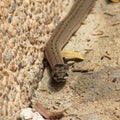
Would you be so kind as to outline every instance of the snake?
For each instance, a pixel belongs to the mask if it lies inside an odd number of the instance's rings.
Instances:
[[[91,10],[93,8],[96,1],[97,0],[75,0],[75,1],[73,5],[70,10],[66,16],[57,26],[50,38],[47,42],[45,46],[45,57],[47,60],[50,66],[51,70],[51,75],[53,80],[57,82],[61,82],[66,81],[66,79],[68,75],[68,68],[69,68],[67,64],[65,64],[61,54],[61,51],[63,48],[69,41],[71,37],[78,29],[82,24],[85,19]]]

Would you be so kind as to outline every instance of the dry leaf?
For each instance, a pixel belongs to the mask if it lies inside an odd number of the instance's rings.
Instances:
[[[72,59],[76,59],[83,60],[84,59],[82,55],[77,52],[71,51],[63,51],[61,52],[62,56],[63,57]]]

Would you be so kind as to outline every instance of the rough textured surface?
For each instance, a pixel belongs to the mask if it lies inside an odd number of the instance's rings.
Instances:
[[[72,3],[68,0],[21,0],[16,0],[16,2],[13,0],[1,0],[0,5],[0,118],[3,120],[10,120],[19,118],[19,113],[21,109],[27,107],[32,102],[34,104],[36,100],[41,101],[41,103],[49,108],[54,111],[66,109],[65,116],[62,120],[104,120],[120,120],[120,56],[120,39],[119,41],[120,35],[120,14],[119,16],[120,8],[120,4],[105,4],[104,0],[98,0],[93,10],[84,22],[84,24],[80,28],[73,36],[70,41],[66,46],[65,49],[70,50],[77,51],[81,53],[86,59],[82,62],[77,62],[70,67],[69,76],[67,83],[58,91],[59,86],[54,87],[49,84],[49,73],[48,68],[44,70],[43,61],[44,56],[43,53],[43,49],[45,44],[49,38],[55,27],[59,22],[67,13]],[[89,71],[87,72],[72,72],[73,69],[79,71]]]
[[[45,43],[49,38],[56,24],[58,24],[60,16],[61,13],[63,8],[68,3],[64,2],[64,5],[62,5],[63,1],[59,1],[49,0],[51,1],[44,0],[46,1],[40,0],[35,1],[33,0],[16,0],[16,2],[13,0],[1,0],[0,3],[0,112],[3,120],[4,119],[10,119],[15,118],[18,116],[20,109],[25,107],[29,105],[32,96],[38,85],[38,83],[41,79],[43,71],[43,65],[42,61],[44,57],[43,54],[43,48]]]

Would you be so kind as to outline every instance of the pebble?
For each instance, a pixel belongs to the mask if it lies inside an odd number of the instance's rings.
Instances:
[[[30,0],[24,0],[23,3],[23,5],[27,7],[30,3]]]
[[[12,21],[12,16],[11,14],[8,18],[8,23],[11,23]]]
[[[11,7],[14,12],[16,8],[16,2],[14,1],[11,2]]]
[[[37,112],[32,112],[32,109],[30,108],[24,108],[26,109],[22,109],[22,111],[20,113],[20,118],[24,120],[32,119],[33,120],[44,120],[44,118]]]
[[[31,119],[33,117],[33,113],[31,108],[24,108],[26,109],[22,109],[21,113],[20,111],[20,116],[21,118],[26,120],[27,119]]]
[[[44,119],[38,112],[34,112],[36,113],[33,113],[33,119],[31,120],[44,120]]]

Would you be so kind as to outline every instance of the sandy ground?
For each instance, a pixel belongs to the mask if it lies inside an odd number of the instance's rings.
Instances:
[[[44,0],[46,1],[38,0],[22,0],[24,1],[16,0],[1,0],[0,3],[0,120],[9,120],[18,119],[21,109],[28,107],[32,103],[34,108],[34,103],[37,101],[41,102],[44,106],[49,108],[52,111],[58,111],[66,109],[64,116],[61,120],[120,120],[120,51],[120,28],[120,3],[112,4],[107,4],[102,0],[97,0],[96,5],[88,16],[84,23],[76,33],[72,37],[69,43],[65,46],[64,50],[69,50],[76,51],[80,53],[84,56],[85,60],[81,62],[76,62],[70,66],[69,73],[69,77],[65,85],[60,88],[58,85],[52,85],[49,83],[50,79],[49,74],[49,69],[43,65],[44,54],[43,51],[45,43],[49,40],[51,34],[55,28],[55,27],[60,21],[68,12],[72,2],[68,0]]]

